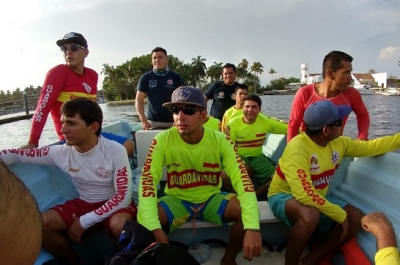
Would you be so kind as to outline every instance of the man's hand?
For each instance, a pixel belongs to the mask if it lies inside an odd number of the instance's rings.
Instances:
[[[160,243],[164,243],[169,244],[168,238],[164,231],[161,229],[156,229],[151,231],[153,232],[153,233],[155,237],[157,242]]]
[[[19,148],[20,149],[30,149],[37,148],[37,146],[36,145],[32,143],[28,143],[27,145],[24,145]]]
[[[382,213],[373,212],[364,216],[361,220],[361,224],[363,229],[370,232],[376,236],[378,234],[382,231],[392,231],[393,229],[391,222],[390,222],[386,216]]]
[[[248,230],[246,230],[245,235],[243,241],[243,246],[244,258],[249,260],[249,261],[253,260],[253,257],[259,257],[262,253],[262,240],[261,233],[256,231]]]
[[[151,126],[147,119],[146,119],[141,122],[142,130],[148,130],[152,127]]]
[[[344,241],[347,237],[349,230],[349,225],[348,218],[346,215],[346,219],[342,222],[344,223],[341,223],[342,229],[342,233],[340,237],[340,242],[344,242]]]
[[[86,230],[82,228],[79,218],[74,214],[73,215],[74,222],[72,225],[69,229],[69,231],[68,233],[71,240],[78,243],[81,243],[81,239],[83,234],[85,231]]]

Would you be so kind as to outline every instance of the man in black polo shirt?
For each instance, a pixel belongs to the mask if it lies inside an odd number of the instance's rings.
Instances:
[[[219,81],[211,85],[204,94],[207,101],[212,99],[213,101],[211,108],[210,114],[221,121],[226,110],[233,106],[236,102],[234,96],[236,87],[240,84],[235,81],[236,77],[236,67],[232,64],[228,63],[223,66],[223,81]]]
[[[135,104],[137,113],[140,119],[143,131],[152,128],[167,128],[172,127],[173,123],[172,113],[161,105],[164,103],[170,101],[172,93],[175,89],[183,85],[184,83],[181,76],[175,72],[168,69],[168,59],[166,50],[160,47],[156,47],[151,53],[152,57],[153,70],[150,71],[142,75],[138,83]],[[145,98],[147,95],[147,100],[148,108],[147,115],[145,115],[144,110]]]

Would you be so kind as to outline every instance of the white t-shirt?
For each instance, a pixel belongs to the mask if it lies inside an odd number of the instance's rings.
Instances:
[[[118,143],[99,136],[98,144],[89,151],[85,153],[81,153],[75,150],[74,146],[62,145],[48,146],[35,149],[9,149],[0,151],[0,159],[9,165],[18,162],[36,164],[57,166],[70,176],[79,194],[79,198],[90,203],[106,201],[101,207],[80,217],[80,222],[83,228],[86,229],[102,221],[116,211],[126,207],[131,203],[132,197],[132,174],[125,148]]]

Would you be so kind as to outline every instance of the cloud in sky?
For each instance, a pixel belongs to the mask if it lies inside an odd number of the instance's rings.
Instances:
[[[147,1],[143,0],[91,0],[87,1],[21,0],[12,1],[7,0],[7,9],[0,9],[0,23],[5,26],[0,28],[0,33],[3,37],[0,46],[2,53],[0,88],[12,90],[18,87],[23,88],[30,85],[42,85],[46,72],[52,67],[63,62],[62,56],[54,42],[70,31],[82,32],[88,41],[90,53],[85,64],[100,73],[103,64],[118,65],[133,57],[149,53],[155,46],[162,46],[170,53],[188,62],[198,54],[207,59],[207,65],[212,65],[214,61],[238,63],[245,57],[249,62],[260,61],[264,67],[264,74],[260,77],[263,84],[270,82],[269,68],[274,68],[278,73],[273,77],[300,77],[300,64],[308,63],[310,72],[320,72],[323,56],[332,50],[343,50],[354,57],[353,72],[365,72],[372,68],[379,72],[386,71],[400,77],[400,68],[387,58],[382,60],[390,47],[399,47],[400,23],[398,16],[400,9],[400,2],[387,0],[342,0],[334,1],[302,0],[294,1],[232,0],[228,1],[160,0]],[[399,54],[393,52],[393,61],[400,60]],[[102,78],[98,84],[100,90]]]

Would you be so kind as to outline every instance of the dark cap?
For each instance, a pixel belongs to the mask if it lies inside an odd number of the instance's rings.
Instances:
[[[86,39],[85,39],[82,34],[74,32],[70,32],[66,34],[65,34],[63,38],[57,41],[56,43],[58,46],[62,46],[67,43],[75,43],[84,47],[85,47],[87,50],[88,46]]]
[[[304,121],[307,126],[308,130],[318,130],[328,125],[349,115],[352,111],[351,107],[347,105],[343,105],[335,106],[331,101],[327,100],[323,100],[316,102],[306,108],[304,115]]]
[[[181,86],[173,91],[171,98],[171,102],[164,103],[163,106],[167,108],[169,108],[176,104],[184,103],[187,104],[199,106],[203,108],[204,109],[206,109],[205,97],[204,96],[200,89],[199,89],[195,87],[185,86]]]

